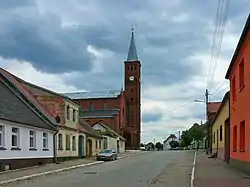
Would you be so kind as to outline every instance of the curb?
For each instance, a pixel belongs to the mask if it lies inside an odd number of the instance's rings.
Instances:
[[[66,171],[74,169],[88,166],[100,164],[105,162],[103,161],[97,161],[95,162],[94,162],[86,164],[77,165],[64,168],[53,170],[45,172],[38,173],[30,175],[25,176],[12,179],[3,181],[0,182],[0,186],[5,185],[10,183],[15,182],[21,181],[33,178],[41,176],[43,176],[51,174],[58,173],[64,171]],[[125,156],[118,157],[117,159],[122,159],[127,158],[133,156],[139,155],[143,153],[145,152],[142,152],[142,153],[138,153]]]
[[[34,174],[21,177],[20,177],[13,179],[2,181],[1,180],[0,185],[4,185],[14,182],[21,181],[37,177],[47,175],[56,173],[69,170],[78,168],[83,167],[94,165],[100,164],[104,162],[105,161],[96,161],[98,162],[93,162],[91,163],[78,165],[72,166],[65,168],[58,169],[50,171],[39,173]]]

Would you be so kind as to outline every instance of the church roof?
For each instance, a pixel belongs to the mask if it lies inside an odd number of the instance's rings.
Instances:
[[[129,49],[127,59],[126,61],[136,61],[140,60],[138,58],[136,46],[135,44],[134,33],[133,29],[132,28],[132,33]]]
[[[109,90],[105,91],[98,91],[82,92],[76,92],[68,93],[64,93],[62,94],[72,99],[95,99],[112,98],[116,98],[121,94],[121,90]]]

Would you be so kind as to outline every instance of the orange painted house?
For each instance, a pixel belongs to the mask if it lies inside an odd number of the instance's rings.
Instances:
[[[241,170],[246,173],[250,173],[250,116],[249,112],[250,108],[250,14],[248,17],[239,41],[226,74],[226,79],[230,79],[230,143],[230,160],[229,164]]]

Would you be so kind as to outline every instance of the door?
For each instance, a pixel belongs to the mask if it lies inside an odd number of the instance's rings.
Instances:
[[[216,151],[218,155],[218,150],[219,138],[219,132],[217,128],[217,134],[216,137],[217,135],[217,140],[216,145],[217,151]]]
[[[225,135],[224,133],[225,139],[225,155],[224,159],[225,157],[225,162],[229,163],[230,155],[230,120],[228,117],[224,124],[225,126]]]
[[[81,134],[78,139],[78,156],[79,158],[83,158],[84,154],[84,138]]]
[[[120,153],[119,146],[119,140],[117,140],[117,153]]]

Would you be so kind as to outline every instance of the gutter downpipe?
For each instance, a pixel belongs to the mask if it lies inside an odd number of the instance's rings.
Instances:
[[[54,163],[58,164],[57,153],[57,145],[56,147],[57,143],[56,145],[57,138],[56,137],[59,132],[60,131],[58,131],[54,133],[53,136],[53,143],[54,151],[53,149],[54,155]]]

